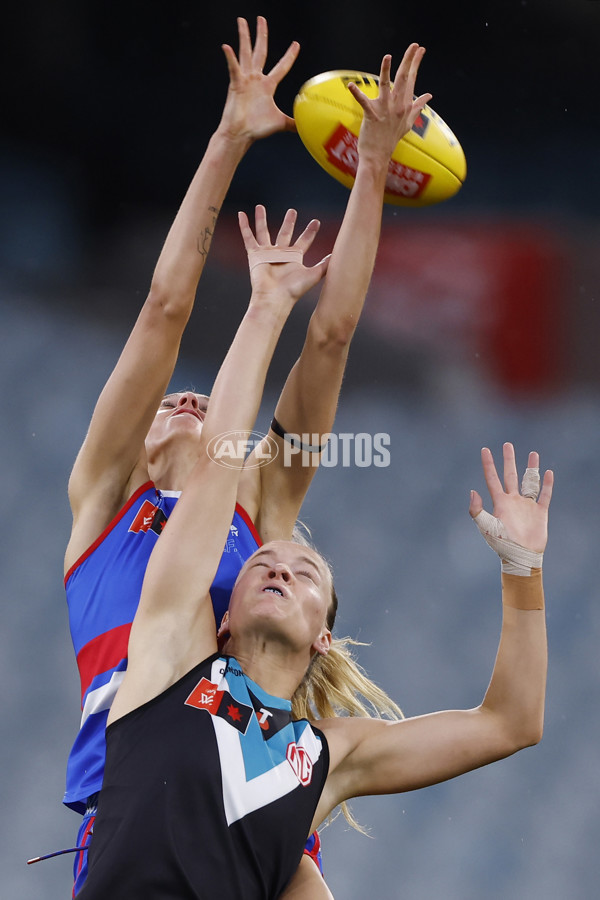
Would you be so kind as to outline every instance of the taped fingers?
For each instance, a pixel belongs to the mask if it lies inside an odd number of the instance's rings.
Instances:
[[[260,264],[285,263],[292,262],[302,264],[303,260],[303,254],[301,250],[287,247],[260,247],[256,249],[248,249],[248,255],[250,271]]]
[[[528,467],[524,473],[521,485],[521,495],[526,498],[537,500],[540,490],[540,474],[539,467],[531,468]]]

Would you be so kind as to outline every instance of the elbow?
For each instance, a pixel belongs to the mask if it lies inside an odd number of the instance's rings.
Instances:
[[[531,709],[520,718],[518,731],[519,735],[520,749],[536,745],[542,740],[544,728],[544,719],[545,705],[543,699],[539,704],[535,704]]]
[[[521,749],[539,744],[542,740],[544,727],[543,718],[541,718],[539,722],[535,722],[531,724],[527,732],[523,736],[522,745]]]
[[[519,751],[539,744],[543,736],[544,723],[543,714],[539,716],[532,716],[521,722],[518,727],[512,729],[506,738],[509,749],[507,755],[511,755]]]
[[[311,326],[312,337],[319,353],[332,356],[339,354],[347,354],[351,342],[357,327],[358,322],[355,318],[348,316],[325,324],[313,322]]]
[[[544,713],[543,709],[527,712],[523,711],[515,716],[487,710],[488,720],[488,733],[490,756],[494,759],[501,759],[512,755],[524,749],[537,745],[542,740],[544,724]],[[485,713],[485,705],[479,709]]]
[[[168,285],[157,279],[153,279],[145,305],[150,315],[170,321],[180,321],[185,324],[191,312],[195,296],[194,291],[174,289],[172,285]]]

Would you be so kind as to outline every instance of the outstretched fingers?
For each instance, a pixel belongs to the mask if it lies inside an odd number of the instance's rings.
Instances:
[[[274,81],[278,84],[290,70],[298,55],[300,49],[300,45],[297,41],[293,41],[279,61],[272,67],[268,74]]]
[[[321,224],[316,220],[311,220],[299,237],[292,243],[294,229],[297,217],[297,211],[289,208],[279,230],[276,243],[272,243],[269,235],[265,207],[258,205],[255,211],[255,231],[253,231],[247,216],[242,210],[238,214],[240,229],[248,257],[253,290],[263,295],[275,290],[283,297],[285,293],[294,303],[305,293],[320,282],[327,272],[330,256],[326,257],[312,267],[306,266],[303,259],[305,251],[310,248]]]
[[[271,239],[268,227],[266,209],[263,204],[257,204],[255,208],[255,233],[258,244],[262,246],[271,245]]]
[[[502,484],[498,476],[492,453],[489,448],[485,447],[481,451],[481,458],[484,476],[487,487],[491,497],[494,502],[504,493]]]
[[[394,79],[393,90],[394,94],[397,94],[407,101],[412,100],[418,71],[425,52],[425,48],[413,42],[407,49],[398,68]]]
[[[492,453],[489,448],[482,448],[481,457],[485,480],[492,500],[495,504],[504,496],[508,494],[515,494],[522,497],[523,492],[519,484],[513,443],[506,442],[503,446],[504,478],[504,488],[501,482],[497,472]],[[537,504],[547,509],[551,500],[554,481],[554,475],[552,470],[547,470],[544,475]],[[530,451],[528,458],[528,469],[539,469],[539,454],[535,451]]]
[[[247,214],[242,211],[238,211],[238,222],[241,234],[244,242],[245,248],[247,252],[258,249],[259,245],[256,239],[249,222]]]
[[[290,246],[297,219],[297,211],[294,209],[288,209],[285,215],[281,226],[277,235],[276,242],[276,246]]]
[[[274,245],[272,242],[268,225],[266,208],[262,205],[258,204],[255,209],[255,230],[253,234],[245,213],[240,213],[240,227],[247,246],[250,245],[254,250],[258,247],[292,247],[304,253],[310,248],[320,227],[320,222],[316,219],[311,220],[302,232],[292,244],[295,229],[297,221],[297,211],[292,208],[288,209],[279,230]]]
[[[408,48],[398,69],[394,80],[393,93],[395,101],[410,108],[408,123],[410,129],[427,103],[432,99],[432,93],[425,93],[415,97],[414,93],[417,75],[426,49],[413,42]]]
[[[379,82],[380,94],[384,88],[390,88],[391,84],[391,65],[392,59],[391,54],[387,54],[383,57],[380,69]]]
[[[238,53],[239,63],[242,68],[246,70],[250,67],[252,60],[252,45],[249,27],[247,20],[242,17],[238,17],[237,21],[238,27],[239,49]]]
[[[416,97],[414,93],[415,83],[420,64],[426,49],[413,42],[407,49],[397,70],[392,84],[391,79],[392,56],[388,53],[382,58],[379,77],[379,90],[377,98],[371,100],[352,82],[348,83],[348,88],[367,116],[377,117],[385,110],[393,109],[397,115],[405,117],[406,131],[410,130],[424,107],[433,98],[429,92]]]
[[[305,228],[296,240],[294,244],[294,247],[302,251],[303,254],[307,252],[311,247],[320,228],[320,221],[316,219],[312,219]],[[325,258],[329,261],[329,256]]]
[[[253,65],[262,71],[266,62],[268,47],[268,28],[266,19],[261,15],[257,16],[256,37],[254,48],[252,52],[252,61]]]
[[[371,101],[367,97],[358,87],[354,82],[348,82],[347,87],[353,97],[361,107],[366,114],[371,110]]]
[[[547,470],[544,475],[542,486],[538,501],[538,506],[540,506],[547,510],[550,504],[553,489],[554,479],[554,474],[552,470]]]
[[[292,208],[287,210],[277,236],[275,244],[276,247],[291,247],[299,251],[303,254],[310,248],[320,227],[320,221],[316,219],[311,220],[301,233],[292,244],[293,235],[297,220],[297,211]],[[265,214],[265,223],[266,221],[266,212]]]
[[[508,493],[519,493],[519,482],[516,463],[514,447],[512,443],[506,442],[503,446],[504,476],[504,480],[505,488]]]
[[[550,470],[545,473],[540,492],[539,475],[539,456],[536,451],[529,454],[528,463],[520,490],[517,480],[514,448],[511,443],[504,443],[503,449],[505,490],[502,486],[490,450],[484,447],[481,454],[485,478],[493,503],[493,515],[483,512],[483,503],[476,491],[471,491],[469,511],[488,543],[503,559],[503,571],[515,574],[531,574],[531,569],[540,566],[547,539],[548,508],[551,500],[553,484],[553,474]]]
[[[268,27],[267,20],[262,16],[257,16],[256,39],[253,47],[248,21],[242,17],[237,19],[239,44],[237,56],[230,44],[223,44],[222,49],[226,58],[230,79],[233,83],[244,73],[248,74],[253,71],[262,73],[267,59],[268,51]],[[290,70],[298,55],[300,47],[298,41],[293,41],[279,61],[272,68],[267,75],[276,87]],[[293,122],[292,117],[286,117]]]
[[[236,55],[232,47],[228,44],[222,44],[221,47],[226,59],[229,77],[231,84],[236,84],[240,74],[240,66]]]
[[[389,94],[391,86],[391,62],[392,58],[390,54],[386,54],[382,60],[379,77],[379,87],[378,98],[384,98],[384,102],[389,103]],[[354,82],[348,82],[347,87],[353,97],[359,104],[365,114],[369,115],[373,113],[374,101],[367,96]]]
[[[428,93],[425,93],[412,101],[412,107],[407,121],[408,131],[411,130],[423,109],[432,99],[432,94]]]
[[[402,89],[406,86],[414,85],[421,60],[425,52],[425,48],[420,47],[418,43],[412,42],[406,50],[396,72],[394,80],[394,89],[398,90]]]
[[[266,208],[259,203],[255,208],[255,229],[251,227],[247,214],[242,211],[238,212],[238,219],[240,230],[247,253],[263,250],[279,250],[298,251],[301,255],[294,261],[302,261],[303,256],[312,245],[320,227],[320,220],[312,219],[297,238],[293,241],[294,230],[297,222],[297,211],[292,208],[288,209],[278,232],[275,244],[272,243],[268,225]],[[329,255],[313,267],[315,275],[315,283],[322,278],[326,271],[329,263]],[[283,252],[281,262],[292,261],[291,257],[283,258]]]
[[[481,497],[477,491],[472,490],[470,496],[469,513],[472,518],[476,518],[478,514],[482,511],[483,507],[483,502]]]

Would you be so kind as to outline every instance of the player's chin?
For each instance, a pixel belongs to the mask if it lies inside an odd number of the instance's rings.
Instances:
[[[198,435],[201,433],[203,426],[203,422],[196,417],[189,414],[180,414],[171,420],[171,426],[179,431],[183,431],[197,433]]]
[[[265,623],[269,621],[273,623],[282,622],[288,619],[291,611],[289,602],[283,597],[274,594],[262,593],[255,600],[251,608],[251,615],[254,620]]]

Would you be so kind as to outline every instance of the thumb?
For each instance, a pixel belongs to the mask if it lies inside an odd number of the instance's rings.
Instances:
[[[473,519],[481,512],[483,508],[483,504],[482,499],[478,492],[472,489],[470,496],[469,513]]]
[[[303,282],[300,296],[304,294],[317,285],[322,280],[326,273],[331,256],[330,254],[314,266],[303,269]]]
[[[290,132],[297,132],[296,122],[294,118],[284,114],[284,123],[283,130]]]
[[[312,268],[318,273],[318,277],[314,283],[318,283],[326,275],[331,258],[332,254],[330,253],[325,257],[317,264]]]
[[[370,109],[369,100],[363,92],[358,87],[354,82],[348,82],[347,87],[352,96],[365,112]]]
[[[320,261],[320,262],[306,270],[310,275],[310,287],[313,287],[323,279],[328,269],[329,263],[331,258],[331,254],[329,254]]]

